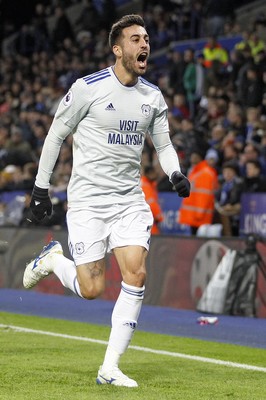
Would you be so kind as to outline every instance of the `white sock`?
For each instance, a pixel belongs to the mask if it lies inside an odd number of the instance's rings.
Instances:
[[[114,307],[112,315],[112,326],[108,345],[103,364],[103,369],[111,369],[116,366],[118,366],[119,360],[121,356],[127,349],[137,326],[138,319],[141,309],[145,287],[135,287],[122,282],[121,291]]]
[[[71,290],[76,294],[81,297],[82,297],[80,290],[79,284],[77,278],[76,266],[75,266],[74,262],[67,258],[63,255],[59,254],[54,254],[52,255],[53,259],[54,269],[53,270],[54,272],[60,280],[63,285]]]

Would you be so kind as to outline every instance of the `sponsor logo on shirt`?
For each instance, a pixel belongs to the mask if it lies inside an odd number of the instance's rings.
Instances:
[[[142,145],[143,143],[143,138],[142,134],[137,134],[137,129],[139,122],[138,120],[120,120],[120,124],[119,126],[121,133],[109,133],[108,136],[108,144],[130,145]],[[126,133],[123,132],[130,132],[128,131],[132,132],[132,134]]]
[[[142,145],[143,141],[143,138],[141,134],[133,134],[135,135],[116,133],[109,133],[108,136],[108,144],[130,145]]]
[[[135,132],[137,131],[137,127],[139,122],[138,120],[120,120],[120,130],[123,131],[130,131]]]

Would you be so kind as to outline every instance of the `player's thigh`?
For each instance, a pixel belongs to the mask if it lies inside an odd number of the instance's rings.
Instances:
[[[99,208],[89,207],[85,209],[69,209],[67,213],[68,236],[69,244],[69,249],[77,268],[77,277],[82,296],[89,299],[95,298],[103,292],[105,285],[105,263],[104,259],[107,248],[107,240],[110,229],[108,218],[99,218]]]
[[[92,299],[97,297],[102,294],[105,288],[105,268],[106,270],[105,262],[105,258],[100,260],[94,261],[77,266],[77,277],[81,292],[84,298]]]
[[[100,212],[97,208],[89,207],[85,209],[74,209],[70,208],[67,213],[68,239],[70,252],[74,260],[76,266],[89,264],[95,262],[104,258],[107,248],[107,240],[110,230],[109,224],[103,218],[99,218]]]
[[[112,226],[111,232],[109,238],[108,250],[113,250],[117,248],[128,246],[137,246],[145,248],[148,252],[149,249],[151,232],[151,228],[153,224],[153,217],[149,205],[144,201],[134,202],[126,204],[121,204],[119,208],[119,216]],[[142,254],[144,250],[136,250],[137,254]]]
[[[146,277],[146,259],[148,252],[144,247],[136,245],[130,245],[128,246],[113,248],[113,252],[119,265],[122,277],[124,282],[130,285],[140,287],[144,285]]]

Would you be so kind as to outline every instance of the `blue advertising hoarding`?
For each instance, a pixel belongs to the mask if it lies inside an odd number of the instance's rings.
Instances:
[[[190,229],[187,225],[179,224],[178,221],[178,215],[182,200],[177,194],[176,192],[159,192],[159,203],[164,217],[164,221],[160,225],[160,229],[162,234],[175,234],[190,235]]]
[[[261,236],[266,237],[266,193],[244,193],[241,197],[241,206],[240,221],[239,232],[241,236],[243,236],[252,233],[257,234]]]

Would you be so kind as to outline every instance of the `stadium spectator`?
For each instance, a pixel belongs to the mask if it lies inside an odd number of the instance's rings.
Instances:
[[[242,40],[241,40],[235,44],[234,49],[240,52],[242,52],[249,48],[250,50],[250,42],[249,44],[250,36],[251,32],[248,30],[243,30],[241,34],[242,38]]]
[[[257,130],[261,127],[262,127],[260,107],[256,107],[248,107],[246,110],[246,142],[255,141],[259,141],[259,138],[257,138]]]
[[[184,60],[186,64],[186,65],[183,76],[183,84],[185,89],[186,99],[189,106],[189,110],[190,118],[195,118],[196,98],[197,71],[196,68],[194,54],[194,50],[192,49],[187,49],[184,53]]]
[[[37,168],[36,164],[34,162],[30,162],[23,165],[23,167],[13,165],[9,165],[2,171],[1,178],[1,191],[23,191],[31,193],[34,185]]]
[[[246,134],[246,116],[245,111],[238,102],[230,101],[226,115],[226,120],[225,118],[224,125],[225,125],[227,130],[233,132],[234,132],[234,138],[235,136],[234,142],[239,149],[240,151],[241,149],[242,151],[245,140]]]
[[[242,192],[244,193],[249,192],[253,193],[257,192],[265,192],[266,194],[266,178],[262,174],[260,162],[256,160],[251,160],[246,162],[246,175],[244,178],[242,188]]]
[[[169,86],[172,90],[172,94],[175,93],[185,93],[185,90],[183,84],[183,78],[186,65],[185,64],[183,56],[179,51],[173,50],[169,51],[167,55],[168,59],[167,70],[168,68]]]
[[[246,144],[240,156],[239,165],[241,177],[246,175],[246,166],[248,161],[259,161],[261,166],[261,170],[264,176],[265,174],[266,176],[266,161],[265,157],[261,151],[261,148],[259,144],[252,142]]]
[[[54,48],[56,51],[60,50],[65,39],[68,38],[72,40],[74,40],[75,37],[72,25],[63,7],[58,5],[55,9],[55,17],[56,19],[55,24],[52,35],[52,41]]]
[[[192,0],[191,2],[190,17],[190,37],[194,39],[196,39],[200,38],[204,36],[203,32],[203,28],[204,22],[203,24],[204,19],[203,14],[203,3],[205,3],[201,0]]]
[[[46,136],[46,128],[44,124],[41,120],[36,120],[31,124],[31,128],[34,136],[35,142],[34,146],[35,152],[39,159],[42,149]]]
[[[195,53],[196,81],[196,86],[195,93],[196,103],[198,104],[201,99],[205,94],[206,84],[206,70],[204,64],[204,57],[202,52],[197,52],[198,53]]]
[[[0,129],[0,170],[4,169],[8,165],[22,166],[28,162],[34,161],[30,149],[30,144],[20,141],[21,139],[20,133],[18,127],[13,127],[13,136],[10,140],[10,131],[11,127],[7,128],[6,126],[1,126]],[[17,141],[17,136],[19,138]]]
[[[228,143],[224,145],[223,146],[223,151],[222,155],[224,163],[225,162],[230,161],[235,163],[238,164],[239,162],[239,151],[235,145],[233,144],[235,143]]]
[[[221,158],[223,149],[222,150],[223,142],[227,132],[225,128],[221,125],[223,124],[218,123],[212,127],[210,134],[210,138],[208,141],[209,146],[213,149],[214,149],[218,152],[219,158],[220,156]]]
[[[206,85],[206,92],[212,86],[223,89],[230,81],[230,74],[229,70],[231,69],[229,55],[226,49],[218,42],[216,38],[210,37],[205,45],[202,50],[204,58],[204,65],[206,69],[205,75]]]
[[[35,33],[32,25],[27,24],[23,24],[19,32],[18,36],[16,40],[16,49],[19,54],[23,56],[28,57],[32,55],[35,51],[37,46]]]
[[[51,50],[51,43],[50,34],[48,29],[47,18],[46,9],[45,5],[40,2],[35,5],[35,8],[34,13],[32,19],[32,23],[34,32],[35,42],[35,52],[47,51],[47,52]]]
[[[153,40],[153,47],[156,49],[160,49],[168,46],[171,40],[171,37],[168,26],[165,20],[162,19],[158,21],[157,26],[156,32],[154,33]]]
[[[260,106],[262,102],[263,92],[263,83],[260,75],[259,74],[257,67],[255,65],[249,64],[249,65],[246,71],[246,80],[245,84],[242,89],[242,93],[241,95],[243,96],[241,100],[244,107],[256,107]]]
[[[157,177],[156,169],[152,166],[147,166],[143,168],[143,172],[141,178],[141,186],[144,193],[146,202],[149,204],[154,220],[151,232],[152,235],[158,235],[160,232],[160,225],[163,221],[163,216],[161,208],[159,202],[158,198],[157,181],[156,183]]]
[[[104,30],[109,31],[109,30],[111,26],[115,21],[117,17],[117,10],[116,1],[114,0],[103,0],[102,2],[101,19],[101,23]]]
[[[248,40],[251,51],[251,54],[255,63],[257,63],[259,60],[259,53],[265,50],[265,42],[261,39],[256,31],[253,31],[250,35],[249,42]]]
[[[1,192],[6,191],[12,190],[14,183],[21,179],[21,167],[15,165],[9,164],[4,167],[1,172],[0,181],[0,188]]]
[[[171,110],[172,115],[181,119],[190,117],[189,109],[187,106],[186,102],[186,98],[184,94],[182,93],[175,93],[173,96],[173,106]]]
[[[79,17],[76,19],[75,24],[76,30],[81,31],[89,31],[94,35],[101,26],[101,18],[99,13],[92,0],[83,0],[82,3],[82,8]]]
[[[212,224],[214,215],[215,197],[215,192],[218,186],[218,179],[216,170],[208,164],[208,163],[204,158],[203,154],[199,149],[192,152],[190,158],[191,168],[187,174],[191,184],[191,189],[190,196],[182,201],[179,214],[179,223],[187,225],[191,227],[191,233],[195,235],[199,227],[205,224]]]
[[[241,195],[242,191],[241,190],[243,180],[239,177],[239,169],[238,165],[231,161],[227,162],[222,165],[222,181],[220,189],[216,191],[216,196],[215,208],[219,216],[221,222],[223,226],[223,234],[227,236],[238,236],[239,230],[240,206]]]
[[[211,148],[209,149],[208,149],[205,156],[205,160],[206,160],[209,166],[216,170],[218,176],[219,170],[219,163],[220,159],[219,158],[219,154],[217,150]]]
[[[232,0],[225,0],[221,1],[213,0],[209,0],[204,3],[204,13],[207,23],[208,35],[215,36],[221,36],[224,32],[224,28],[225,24],[228,19],[234,19],[233,13],[234,5]]]
[[[229,59],[228,53],[226,49],[218,42],[215,36],[210,36],[207,41],[203,48],[204,64],[206,68],[211,68],[214,64],[218,66],[220,70],[220,67],[225,67],[228,65]]]
[[[265,11],[260,10],[260,11],[256,16],[253,22],[253,30],[258,33],[258,35],[263,34],[263,32],[265,37],[266,18],[266,16]]]
[[[190,165],[190,156],[194,149],[201,149],[204,153],[208,148],[209,146],[202,132],[197,130],[194,123],[192,119],[185,118],[184,117],[180,123],[179,128],[176,132],[171,138],[174,145],[179,155],[180,162],[184,170],[187,171]],[[183,157],[180,153],[180,150],[183,154]]]
[[[6,141],[5,148],[9,151],[15,151],[23,154],[24,156],[25,154],[30,155],[32,151],[32,149],[30,143],[24,140],[22,130],[19,126],[13,124],[10,128],[10,133],[9,137]]]

